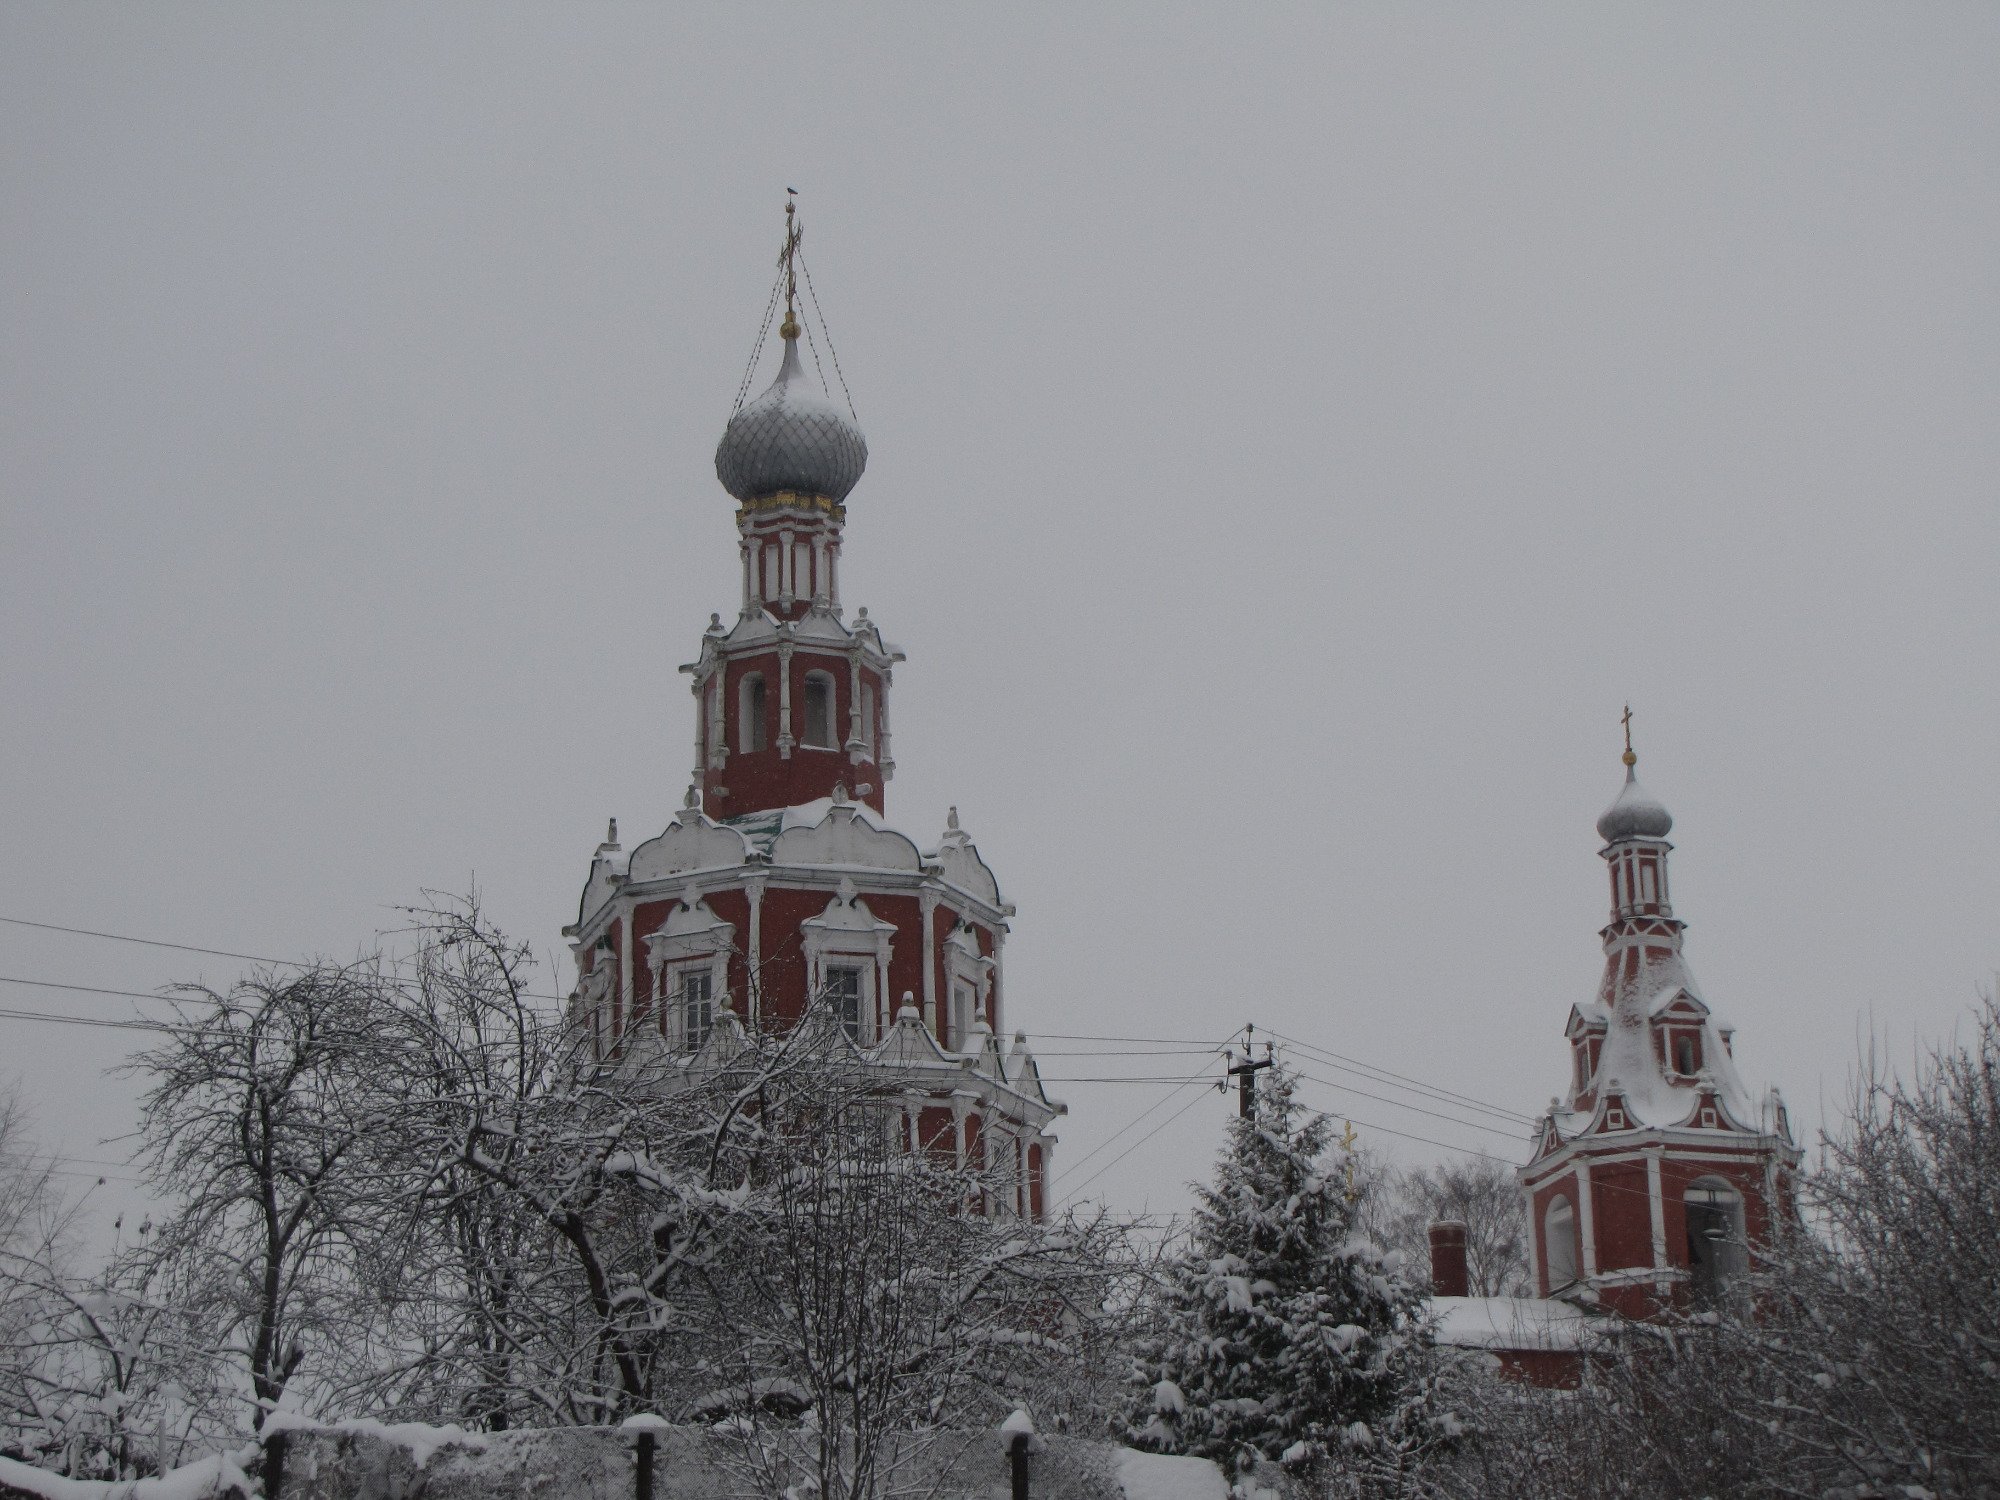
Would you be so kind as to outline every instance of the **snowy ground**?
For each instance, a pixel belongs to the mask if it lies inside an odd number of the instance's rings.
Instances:
[[[635,1495],[634,1446],[640,1430],[565,1429],[479,1435],[451,1428],[357,1422],[328,1427],[295,1427],[288,1432],[283,1500],[398,1500],[421,1493],[428,1500],[628,1500]],[[1217,1466],[1205,1460],[1144,1454],[1110,1444],[1056,1437],[1035,1439],[1029,1463],[1030,1494],[1037,1500],[1226,1500],[1227,1486]],[[708,1428],[646,1423],[656,1443],[655,1500],[735,1500],[778,1492],[777,1467],[760,1461],[753,1444]],[[900,1437],[885,1463],[885,1492],[1000,1500],[1010,1494],[1008,1442],[1013,1432],[950,1432]],[[237,1464],[250,1454],[218,1455],[156,1479],[123,1484],[75,1481],[0,1459],[0,1500],[201,1500],[259,1493]]]

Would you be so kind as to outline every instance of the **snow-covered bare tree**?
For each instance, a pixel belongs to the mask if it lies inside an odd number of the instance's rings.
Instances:
[[[197,1312],[237,1371],[248,1423],[254,1429],[288,1395],[322,1403],[357,1324],[371,1314],[357,1293],[356,1249],[378,1237],[388,1204],[377,1194],[367,1159],[372,1138],[391,1127],[393,1101],[381,1088],[385,1015],[380,967],[366,964],[260,974],[224,992],[193,986],[179,988],[163,1040],[125,1066],[142,1081],[140,1162],[168,1210],[154,1232],[153,1257],[182,1307]]]
[[[560,1022],[529,990],[538,973],[531,952],[485,919],[476,892],[462,898],[427,894],[423,905],[409,909],[415,942],[382,990],[384,1033],[377,1054],[382,1089],[394,1099],[385,1125],[367,1144],[367,1166],[382,1201],[396,1205],[360,1258],[361,1271],[380,1316],[368,1325],[369,1349],[340,1391],[348,1409],[502,1430],[521,1421],[549,1420],[548,1403],[531,1394],[547,1385],[537,1356],[551,1304],[564,1305],[563,1268],[549,1229],[520,1197],[465,1160],[466,1133],[472,1120],[482,1122],[491,1155],[504,1166],[540,1108],[540,1096],[564,1077],[568,1046]]]
[[[947,1429],[983,1430],[1018,1405],[1038,1406],[1051,1418],[1065,1378],[1102,1350],[1097,1339],[1116,1315],[1117,1283],[1127,1264],[1124,1236],[1104,1219],[1043,1224],[987,1216],[996,1195],[976,1164],[959,1161],[954,1148],[920,1146],[904,1098],[864,1068],[830,1004],[814,1007],[790,1039],[796,1065],[769,1080],[731,1147],[740,1197],[728,1226],[731,1254],[711,1261],[705,1276],[715,1337],[708,1362],[722,1389],[702,1405],[732,1408],[761,1490],[775,1496],[799,1482],[829,1500],[864,1500],[890,1487],[886,1454],[905,1462]],[[776,1396],[787,1397],[805,1418],[799,1430],[774,1434],[767,1423]]]
[[[1461,1157],[1414,1169],[1398,1170],[1384,1166],[1369,1174],[1373,1184],[1365,1216],[1370,1234],[1385,1246],[1401,1252],[1413,1275],[1427,1275],[1429,1225],[1445,1218],[1466,1224],[1469,1291],[1474,1296],[1532,1296],[1527,1259],[1527,1230],[1522,1192],[1510,1166],[1489,1157]]]
[[[0,1447],[17,1458],[41,1453],[55,1436],[37,1392],[44,1329],[61,1310],[49,1284],[70,1257],[70,1209],[61,1191],[56,1161],[39,1150],[32,1138],[26,1110],[15,1086],[0,1087]]]
[[[1824,1138],[1824,1161],[1807,1186],[1815,1234],[1795,1233],[1778,1247],[1777,1269],[1761,1293],[1760,1317],[1744,1341],[1759,1360],[1759,1384],[1769,1383],[1773,1417],[1787,1435],[1845,1469],[1844,1482],[1889,1493],[2000,1494],[2000,1002],[1988,995],[1974,1017],[1970,1041],[1938,1046],[1904,1079],[1888,1073],[1872,1049],[1858,1072],[1842,1128]]]
[[[1581,1401],[1490,1386],[1478,1407],[1475,1439],[1435,1476],[1444,1494],[1565,1500],[1613,1492],[1644,1500],[1713,1495],[1861,1500],[2000,1495],[2000,1008],[1990,998],[1977,1013],[1970,1041],[1936,1048],[1906,1079],[1889,1075],[1872,1053],[1863,1060],[1842,1124],[1823,1138],[1823,1163],[1807,1182],[1808,1217],[1779,1235],[1731,1303],[1686,1321],[1633,1327],[1594,1363]]]
[[[1144,1387],[1130,1421],[1133,1440],[1158,1450],[1206,1455],[1242,1469],[1262,1459],[1299,1463],[1360,1451],[1401,1452],[1431,1439],[1431,1387],[1420,1285],[1406,1276],[1399,1257],[1355,1236],[1345,1150],[1333,1138],[1331,1122],[1296,1102],[1290,1074],[1281,1062],[1267,1073],[1251,1117],[1233,1120],[1211,1184],[1201,1188],[1190,1243],[1168,1277],[1157,1327],[1139,1346]]]

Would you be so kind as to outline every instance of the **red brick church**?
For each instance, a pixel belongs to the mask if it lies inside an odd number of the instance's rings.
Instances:
[[[1048,1211],[1056,1103],[1046,1095],[1024,1033],[1007,1034],[1004,944],[1013,909],[954,811],[934,839],[911,838],[886,821],[886,783],[894,776],[890,710],[894,668],[905,659],[863,607],[849,616],[840,591],[847,500],[864,473],[868,446],[849,406],[837,405],[801,365],[794,220],[788,206],[779,366],[772,385],[732,414],[715,455],[717,478],[736,503],[738,605],[730,621],[712,614],[688,673],[695,711],[692,780],[683,806],[662,831],[624,849],[614,827],[592,860],[571,938],[580,976],[571,1011],[603,1064],[702,1068],[750,1032],[794,1026],[814,1002],[830,1008],[856,1063],[901,1097],[907,1141],[988,1175],[999,1211],[1039,1219]]]
[[[1527,1200],[1535,1299],[1464,1298],[1462,1229],[1457,1230],[1459,1273],[1452,1275],[1454,1226],[1433,1226],[1434,1282],[1443,1317],[1445,1341],[1494,1350],[1513,1374],[1543,1382],[1572,1379],[1599,1312],[1639,1319],[1700,1307],[1752,1264],[1776,1223],[1794,1213],[1794,1181],[1802,1159],[1777,1088],[1756,1096],[1738,1073],[1733,1028],[1711,1009],[1682,952],[1685,923],[1673,915],[1668,872],[1672,815],[1637,781],[1627,715],[1624,785],[1596,825],[1610,877],[1610,921],[1600,930],[1606,965],[1594,1000],[1571,1007],[1565,1031],[1570,1053],[1567,1083],[1541,1120],[1528,1163],[1517,1173]]]

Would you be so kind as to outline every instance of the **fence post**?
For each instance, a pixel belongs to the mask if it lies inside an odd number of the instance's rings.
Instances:
[[[656,1434],[649,1430],[642,1430],[636,1436],[635,1489],[636,1500],[654,1500],[654,1466],[656,1442]]]
[[[1032,1435],[1027,1432],[1016,1432],[1011,1437],[1009,1446],[1010,1456],[1012,1500],[1028,1500],[1029,1494],[1028,1477],[1028,1450]]]
[[[267,1434],[263,1441],[263,1488],[265,1500],[278,1500],[284,1485],[288,1432],[281,1429]]]

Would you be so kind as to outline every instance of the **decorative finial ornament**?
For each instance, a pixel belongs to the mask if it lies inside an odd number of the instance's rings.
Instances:
[[[961,828],[957,807],[953,804],[948,810],[947,826],[950,831],[957,831]]]
[[[700,793],[696,783],[690,782],[685,793],[683,810],[694,810],[700,805]]]
[[[1624,708],[1621,721],[1623,725],[1625,744],[1621,762],[1629,768],[1635,766],[1637,758],[1632,744],[1631,725],[1633,715],[1628,701]]]
[[[779,263],[785,274],[786,292],[785,316],[779,331],[783,340],[796,341],[802,331],[795,314],[796,281],[795,258],[802,234],[796,219],[795,190],[787,188],[785,240]]]
[[[616,817],[611,817],[608,822],[607,834],[605,842],[609,846],[616,847],[618,843],[618,831]]]

